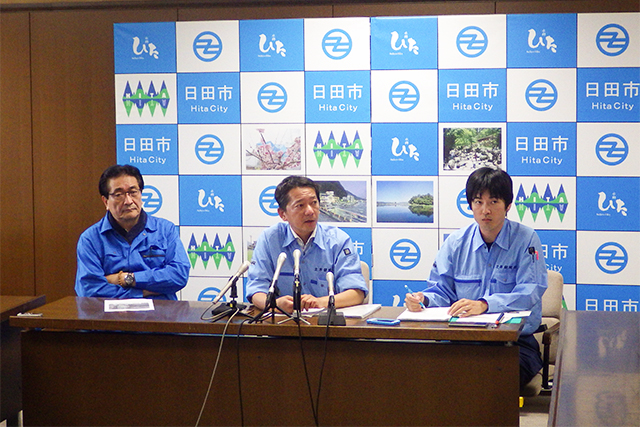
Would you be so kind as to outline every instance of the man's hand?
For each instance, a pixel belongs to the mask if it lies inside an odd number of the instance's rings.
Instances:
[[[488,307],[487,303],[483,301],[477,300],[461,299],[453,304],[448,312],[449,315],[456,317],[468,317],[468,316],[481,314],[487,311]]]
[[[125,272],[121,271],[120,272],[112,274],[105,276],[105,277],[108,282],[109,283],[120,286],[124,283],[124,273]]]
[[[157,295],[161,295],[159,293],[151,291],[145,290],[143,290],[143,297],[153,296]]]
[[[424,301],[424,295],[421,291],[416,293],[407,293],[405,297],[405,304],[408,310],[413,312],[417,312],[422,310],[420,303]]]
[[[326,298],[324,304],[321,298],[317,298],[310,294],[306,294],[301,296],[301,310],[315,308],[319,308],[326,307],[328,302],[328,297]]]

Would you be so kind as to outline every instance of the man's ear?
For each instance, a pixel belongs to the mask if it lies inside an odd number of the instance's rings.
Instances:
[[[512,205],[513,204],[509,204],[506,208],[505,213],[505,218],[506,216],[506,215],[509,211]]]
[[[106,210],[108,210],[108,199],[103,196],[101,196],[103,202],[105,206]]]
[[[286,216],[286,212],[280,208],[278,208],[278,213],[281,219],[285,221],[288,221]]]

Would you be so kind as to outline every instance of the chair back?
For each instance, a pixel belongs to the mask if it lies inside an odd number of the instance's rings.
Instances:
[[[368,291],[367,296],[363,299],[363,304],[367,304],[372,300],[371,297],[371,286],[370,271],[369,267],[367,263],[363,261],[360,261],[361,265],[362,274],[364,278]]]
[[[563,282],[563,277],[559,272],[548,270],[547,273],[548,275],[547,288],[542,298],[542,317],[552,317],[559,320],[562,308]]]

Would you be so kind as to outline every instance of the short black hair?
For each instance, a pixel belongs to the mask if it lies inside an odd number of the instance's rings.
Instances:
[[[303,187],[313,188],[319,201],[320,197],[319,185],[308,177],[292,175],[284,179],[277,185],[275,192],[275,198],[278,203],[280,209],[285,210],[290,200],[289,193],[292,189]]]
[[[144,187],[144,180],[138,168],[131,165],[114,165],[107,168],[102,174],[99,181],[99,192],[103,197],[108,198],[109,196],[109,180],[123,176],[131,176],[137,179],[139,190],[142,191]]]
[[[508,173],[496,167],[483,167],[474,171],[469,177],[466,184],[466,197],[470,208],[473,200],[478,196],[482,194],[487,190],[491,197],[503,200],[505,202],[505,206],[509,206],[513,200],[513,185],[512,180]]]

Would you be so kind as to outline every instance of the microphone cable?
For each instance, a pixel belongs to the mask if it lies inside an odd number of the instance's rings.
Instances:
[[[304,350],[302,335],[301,329],[300,322],[296,322],[298,327],[298,334],[302,358],[306,380],[312,411],[316,427],[319,427],[319,423],[317,411],[314,401],[309,377],[308,372]]]
[[[240,323],[236,340],[236,356],[238,376],[238,385],[239,401],[241,422],[241,426],[244,427],[245,423],[244,422],[244,415],[243,404],[242,389],[241,372],[240,353],[241,333],[242,327],[245,323],[249,322],[250,323],[253,319],[245,319]]]
[[[195,427],[198,427],[207,401],[211,390],[212,385],[218,365],[221,354],[222,348],[224,341],[225,336],[229,325],[238,312],[239,311],[235,311],[229,318],[225,325],[222,335],[216,359],[206,394],[199,414],[196,422]]]
[[[315,405],[316,415],[316,425],[319,426],[319,406],[321,389],[324,369],[327,354],[329,329],[331,319],[329,317],[326,327],[325,331],[324,344],[323,355],[320,369],[318,387]]]

